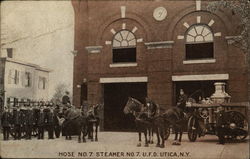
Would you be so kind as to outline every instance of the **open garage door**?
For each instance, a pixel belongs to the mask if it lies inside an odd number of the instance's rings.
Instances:
[[[142,102],[144,102],[145,98],[147,95],[147,83],[107,83],[109,84],[104,84],[104,130],[107,131],[134,131],[135,129],[134,117],[131,115],[125,115],[123,112],[124,107],[127,101],[129,96],[133,97],[137,99]]]

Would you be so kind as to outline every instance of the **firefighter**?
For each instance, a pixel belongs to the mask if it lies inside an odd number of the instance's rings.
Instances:
[[[21,115],[20,108],[18,107],[16,108],[14,108],[13,111],[13,116],[14,132],[14,138],[16,141],[16,139],[20,140],[21,138]]]
[[[28,106],[27,112],[25,117],[26,121],[26,128],[25,126],[26,134],[26,139],[30,139],[29,140],[31,139],[33,124],[34,120],[34,117],[32,109],[29,107]]]
[[[228,117],[227,114],[223,108],[224,107],[218,107],[217,114],[217,118],[216,122],[217,134],[219,140],[218,144],[220,144],[224,145],[225,143],[225,137],[227,130],[228,126],[227,128]]]
[[[38,131],[38,139],[44,139],[44,121],[45,117],[44,119],[44,113],[43,109],[44,109],[42,105],[40,108],[40,109],[38,117],[38,123],[37,121]]]
[[[180,94],[178,99],[177,106],[179,108],[184,112],[186,112],[186,103],[188,98],[186,94],[185,94],[183,89],[180,89]]]
[[[48,131],[48,139],[54,139],[54,134],[53,136],[54,128],[54,118],[53,107],[51,107],[49,108],[48,117],[48,121],[47,125]]]
[[[2,125],[3,131],[4,140],[9,140],[10,129],[11,123],[11,113],[9,108],[5,107],[4,111],[1,118]]]
[[[53,114],[54,112],[54,127],[56,139],[57,138],[61,137],[60,136],[61,127],[58,120],[59,115],[60,111],[60,109],[59,105],[56,105],[56,109],[55,107]]]

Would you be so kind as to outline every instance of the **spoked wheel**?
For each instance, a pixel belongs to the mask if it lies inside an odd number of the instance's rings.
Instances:
[[[169,126],[166,130],[164,139],[167,140],[169,138],[171,131]]]
[[[229,136],[228,134],[230,140],[231,139],[239,141],[244,141],[248,135],[248,122],[245,116],[239,112],[235,111],[229,111],[228,113],[227,111],[228,116],[228,120],[230,131],[231,129]]]
[[[197,122],[195,117],[193,116],[191,116],[188,121],[188,137],[191,142],[192,142],[196,141],[198,133],[198,130],[196,122],[197,124]]]

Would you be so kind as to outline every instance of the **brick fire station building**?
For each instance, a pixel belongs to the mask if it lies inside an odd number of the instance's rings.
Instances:
[[[117,1],[103,0],[98,1],[90,0],[73,0],[72,3],[75,13],[75,49],[78,53],[74,60],[74,68],[73,101],[75,105],[80,106],[86,99],[90,104],[99,103],[104,103],[104,111],[102,112],[104,120],[103,126],[104,130],[127,130],[131,129],[129,122],[131,118],[124,115],[122,111],[129,95],[142,101],[147,96],[156,102],[163,108],[167,108],[176,104],[176,100],[180,89],[184,89],[185,93],[198,100],[199,97],[209,97],[214,91],[214,83],[218,81],[222,81],[226,83],[226,91],[232,97],[231,101],[237,102],[242,101],[247,101],[247,61],[244,53],[232,44],[232,37],[238,35],[240,31],[237,27],[238,22],[238,17],[228,10],[212,13],[206,10],[207,2],[199,0],[178,1],[166,0]]]

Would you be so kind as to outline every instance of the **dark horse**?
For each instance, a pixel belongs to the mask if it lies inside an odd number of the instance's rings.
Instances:
[[[182,137],[183,128],[185,123],[185,120],[183,111],[176,107],[174,107],[156,115],[155,116],[150,124],[151,125],[144,126],[144,128],[153,127],[153,129],[156,133],[157,137],[157,145],[155,146],[163,148],[165,145],[166,132],[172,124],[173,129],[175,132],[175,140],[173,144],[176,145],[180,145],[180,144]],[[142,107],[139,101],[130,97],[129,97],[128,101],[124,109],[124,113],[139,112],[141,112]],[[152,108],[156,109],[154,105],[157,105],[153,102],[149,102],[148,104],[154,106]],[[179,141],[177,141],[178,137],[178,134],[180,134],[179,139]],[[145,137],[146,139],[146,134]]]
[[[87,119],[86,117],[81,115],[77,109],[74,110],[73,108],[67,110],[67,113],[71,115],[67,117],[68,116],[64,114],[61,118],[57,116],[58,120],[60,125],[62,125],[62,129],[63,133],[66,138],[66,140],[69,139],[70,141],[71,137],[71,136],[76,135],[78,136],[78,142],[81,143],[81,135],[82,137],[82,141],[85,142],[86,142],[85,137],[87,134]]]
[[[90,141],[98,141],[98,128],[100,123],[99,110],[104,106],[100,104],[96,104],[96,105],[91,106],[88,111],[87,116],[87,121],[88,125],[87,123],[88,138],[92,140]],[[94,137],[94,131],[95,133],[95,140]],[[95,128],[95,132],[94,130]]]
[[[145,138],[145,147],[149,147],[148,146],[149,143],[153,143],[153,130],[152,119],[153,117],[156,113],[156,109],[152,109],[151,105],[150,104],[146,104],[146,106],[137,100],[131,97],[129,97],[126,105],[124,108],[123,112],[126,114],[132,113],[135,117],[135,121],[136,129],[138,133],[139,137],[139,142],[137,145],[139,148],[141,145],[141,134],[143,131]],[[149,132],[149,141],[147,137],[147,136],[147,132]],[[150,99],[146,98],[146,103],[150,101],[148,100]]]

